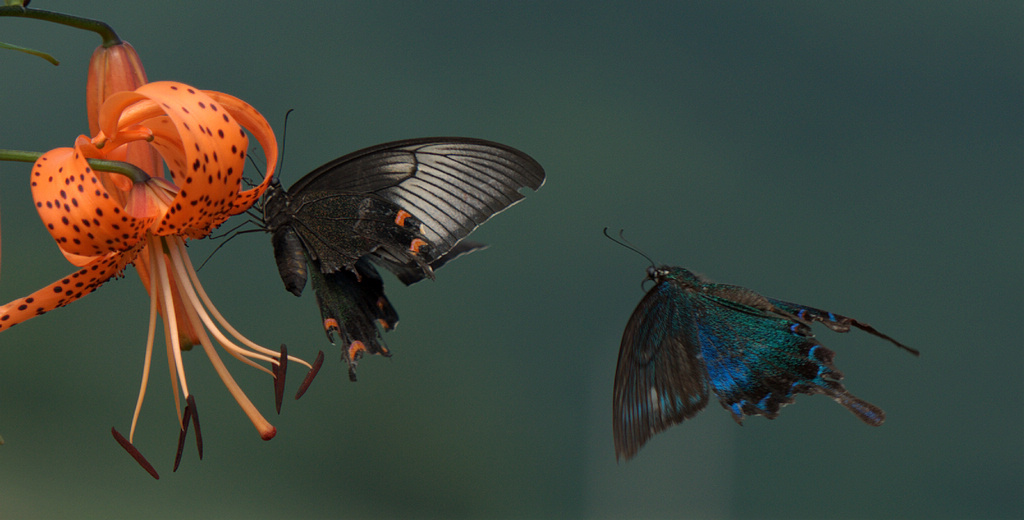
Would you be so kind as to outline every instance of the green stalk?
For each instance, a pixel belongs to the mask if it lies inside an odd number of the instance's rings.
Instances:
[[[95,170],[120,174],[126,176],[134,183],[146,182],[152,177],[137,166],[125,162],[94,159],[87,159],[88,164]],[[0,161],[28,162],[33,163],[44,153],[25,151],[0,149]]]
[[[54,12],[17,6],[2,6],[0,10],[0,16],[7,16],[38,19],[94,32],[101,36],[105,48],[121,43],[120,39],[109,25],[100,21]]]

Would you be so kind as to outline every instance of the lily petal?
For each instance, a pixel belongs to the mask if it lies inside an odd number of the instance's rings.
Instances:
[[[94,171],[88,164],[84,155],[76,148],[59,148],[47,152],[36,161],[31,174],[31,188],[37,211],[60,248],[76,265],[111,252],[127,250],[139,243],[143,231],[154,219],[136,219],[124,212],[109,194]],[[76,262],[74,257],[84,257]]]
[[[90,293],[112,277],[120,275],[138,248],[134,248],[130,253],[110,253],[95,260],[74,273],[37,291],[26,297],[18,299],[0,307],[0,331],[59,307],[64,306]]]
[[[263,193],[271,181],[277,164],[278,156],[277,142],[272,129],[267,121],[254,107],[242,100],[228,94],[212,91],[204,91],[220,104],[244,127],[250,132],[260,145],[263,150],[265,157],[264,179],[258,186],[242,191],[234,201],[234,207],[231,212],[232,215],[241,213],[249,209]]]
[[[194,239],[204,236],[230,216],[235,208],[235,200],[239,195],[249,137],[228,110],[203,91],[177,82],[155,82],[144,85],[133,92],[122,92],[112,95],[103,106],[99,115],[100,128],[108,137],[115,138],[118,129],[140,123],[154,131],[152,146],[160,152],[168,166],[174,183],[181,188],[163,219],[154,228],[155,235],[180,234]],[[252,113],[232,107],[249,120],[263,119],[249,106]],[[273,152],[276,159],[276,144]],[[242,102],[233,104],[240,107]]]

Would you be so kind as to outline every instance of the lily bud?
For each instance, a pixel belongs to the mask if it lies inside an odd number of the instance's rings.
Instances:
[[[94,135],[99,131],[98,116],[101,104],[109,97],[116,92],[135,90],[148,81],[140,58],[134,48],[129,43],[123,42],[107,47],[100,46],[95,50],[91,59],[88,74],[86,100],[90,134]]]

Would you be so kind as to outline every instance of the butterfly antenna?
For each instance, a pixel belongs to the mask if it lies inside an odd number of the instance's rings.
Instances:
[[[285,115],[282,133],[281,146],[280,158],[275,178],[283,169],[285,156],[285,152],[287,139],[287,133],[288,119],[290,115],[295,109],[288,109]]]
[[[211,239],[218,239],[227,236],[227,238],[214,249],[200,265],[196,272],[200,271],[212,258],[216,253],[232,239],[239,235],[253,232],[264,231],[263,227],[259,226],[257,229],[253,229],[238,231],[239,228],[248,224],[253,223],[258,224],[258,223],[247,220],[225,233],[215,237],[211,237]]]
[[[290,108],[286,113],[284,123],[284,127],[282,133],[281,147],[279,156],[279,160],[276,171],[280,172],[283,167],[284,161],[285,143],[287,131],[287,123],[289,114],[295,110]],[[255,170],[260,174],[259,177],[262,177],[262,171],[259,165],[252,156],[252,154],[247,154],[247,158]],[[257,184],[243,177],[243,183],[244,181],[249,188],[256,186]],[[274,174],[275,178],[277,177],[277,173]]]
[[[642,256],[654,267],[655,265],[654,261],[646,254],[641,250],[629,242],[624,236],[624,230],[620,230],[619,235],[619,240],[609,235],[607,226],[603,231],[604,235],[613,242]]]

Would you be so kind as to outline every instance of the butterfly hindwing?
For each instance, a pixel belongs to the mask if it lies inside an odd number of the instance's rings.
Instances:
[[[826,394],[845,406],[868,424],[879,426],[884,419],[882,410],[850,394],[839,381],[844,377],[833,364],[834,352],[819,344],[807,323],[776,312],[769,300],[751,291],[739,287],[717,284],[707,284],[699,301],[699,335],[712,386],[723,407],[731,411],[735,420],[740,424],[744,416],[762,415],[770,419],[776,418],[781,407],[794,401],[797,394]]]
[[[390,353],[379,334],[378,325],[385,330],[391,330],[397,325],[398,315],[384,293],[383,279],[365,257],[355,264],[356,273],[346,270],[330,273],[323,273],[318,270],[311,271],[312,284],[322,316],[324,329],[329,340],[334,344],[334,333],[338,334],[342,343],[342,356],[349,368],[349,379],[356,381],[355,367],[364,353],[381,355],[388,357]]]
[[[809,322],[820,322],[833,331],[843,333],[848,332],[852,326],[888,341],[905,350],[919,356],[919,351],[903,344],[891,337],[879,331],[870,325],[848,317],[823,310],[774,299],[767,299],[775,307],[800,319]]]
[[[373,195],[355,194],[338,194],[316,191],[292,195],[293,221],[292,226],[300,237],[309,256],[322,272],[331,273],[343,270],[354,271],[354,265],[361,258],[370,254],[386,254],[400,263],[415,265],[426,271],[431,252],[420,231],[421,225],[420,221],[392,203]]]

